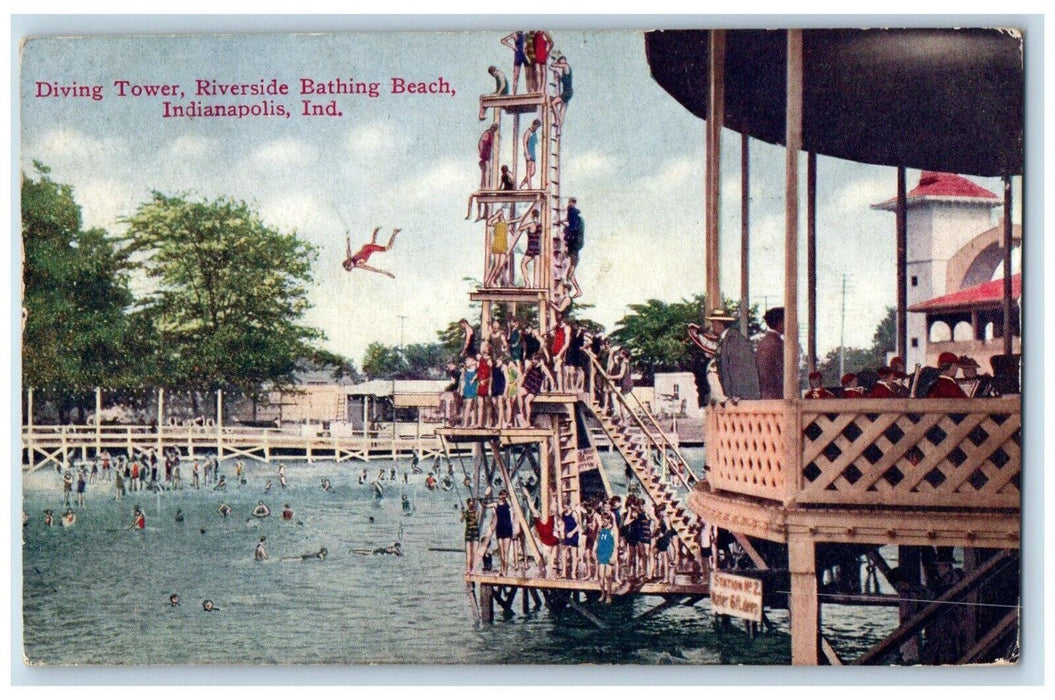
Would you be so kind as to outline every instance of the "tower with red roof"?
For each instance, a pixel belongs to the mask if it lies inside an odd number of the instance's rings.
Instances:
[[[923,171],[917,186],[907,193],[907,272],[908,280],[907,303],[910,308],[934,298],[959,291],[963,285],[975,282],[978,276],[992,275],[994,269],[982,270],[985,265],[972,265],[978,258],[972,251],[972,242],[994,229],[992,210],[1002,204],[1002,199],[996,194],[957,174]],[[927,363],[928,321],[925,314],[909,313],[907,323],[907,368]],[[896,207],[896,197],[873,205],[872,209],[894,211]]]

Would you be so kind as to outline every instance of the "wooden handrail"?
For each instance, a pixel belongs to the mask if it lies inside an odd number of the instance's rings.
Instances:
[[[627,410],[630,415],[637,424],[648,441],[652,443],[654,449],[660,449],[665,460],[668,450],[672,450],[679,463],[680,469],[673,470],[686,489],[691,490],[692,486],[685,475],[692,475],[694,482],[699,480],[677,448],[667,437],[649,411],[645,409],[631,391],[631,396],[642,413],[646,415],[656,428],[660,439],[656,439],[655,435],[648,430],[642,420],[629,404],[619,389],[613,383],[592,353],[586,352],[595,370],[593,377],[601,376],[608,389]]]

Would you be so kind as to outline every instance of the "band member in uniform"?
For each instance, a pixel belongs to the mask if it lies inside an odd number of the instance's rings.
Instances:
[[[863,388],[858,385],[858,379],[856,374],[852,373],[848,373],[843,375],[840,381],[842,388],[842,398],[863,398],[865,393]]]
[[[877,369],[878,379],[868,395],[868,398],[895,398],[897,395],[894,390],[892,385],[893,371],[890,367],[884,366]]]
[[[967,398],[967,396],[957,383],[955,377],[959,368],[960,357],[950,352],[943,352],[939,355],[938,362],[939,376],[927,394],[927,398]]]
[[[835,398],[834,394],[823,386],[823,382],[822,373],[815,371],[808,374],[810,389],[804,393],[804,398],[809,399],[830,399]]]

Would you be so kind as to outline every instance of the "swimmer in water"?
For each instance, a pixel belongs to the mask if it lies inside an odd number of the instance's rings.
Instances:
[[[262,536],[255,547],[254,558],[257,561],[267,560],[269,557],[265,545],[266,537]]]
[[[217,508],[217,512],[221,514],[223,518],[226,518],[232,511],[231,507],[227,504],[225,502],[221,502]]]
[[[70,527],[74,525],[76,521],[76,516],[71,508],[67,508],[65,514],[63,515],[61,523],[63,527]]]
[[[361,486],[365,482],[367,478],[367,474],[366,469],[363,469],[361,473],[358,478],[358,482]]]
[[[321,485],[323,492],[330,492],[332,488],[331,482],[326,478],[321,478]]]
[[[286,521],[292,520],[295,514],[288,503],[284,505],[284,509],[282,513],[282,519]]]
[[[226,490],[227,486],[226,480],[224,475],[220,475],[219,480],[215,486],[214,485],[214,490]]]
[[[264,518],[270,516],[270,511],[268,507],[262,501],[258,501],[257,505],[252,512],[252,516],[259,518]]]
[[[354,553],[362,556],[381,555],[387,555],[402,556],[401,547],[400,543],[396,542],[392,546],[375,548],[373,550],[361,548],[349,550],[349,553]]]
[[[175,515],[175,522],[180,523],[184,523],[184,515],[181,508],[177,508]]]
[[[265,489],[265,494],[269,493],[272,487],[272,481],[269,479],[266,480],[264,491]]]
[[[221,609],[214,605],[213,601],[207,599],[202,601],[202,607],[205,612],[209,612],[220,611]]]
[[[145,516],[138,505],[134,509],[132,522],[127,529],[132,530],[136,529],[141,531],[145,529]]]
[[[322,547],[316,552],[311,552],[292,557],[283,557],[281,561],[306,561],[315,559],[324,560],[328,554],[328,551],[326,547]]]
[[[52,510],[47,509],[43,511],[44,513],[44,525],[47,527],[51,527],[53,524],[53,517]]]
[[[171,608],[172,607],[176,607],[180,606],[180,598],[178,594],[172,593],[169,598]]]
[[[401,499],[403,512],[407,513],[411,512],[411,504],[407,495],[404,494]]]

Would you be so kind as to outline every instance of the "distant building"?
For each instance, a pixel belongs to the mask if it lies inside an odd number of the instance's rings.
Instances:
[[[1002,225],[993,225],[992,210],[1002,204],[1001,197],[959,175],[927,171],[922,171],[918,186],[907,193],[907,250],[908,304],[906,365],[910,370],[917,364],[931,364],[943,349],[974,356],[983,368],[989,368],[989,357],[1002,351],[1001,335],[1003,323],[999,292],[994,313],[989,284],[1002,267]],[[891,211],[896,210],[896,198],[872,205],[873,209]],[[1021,243],[1021,229],[1016,225],[1012,232],[1013,244]],[[1018,334],[1017,318],[1012,318],[1011,331]],[[973,302],[980,304],[972,317]],[[1017,353],[1021,342],[1014,340]]]

